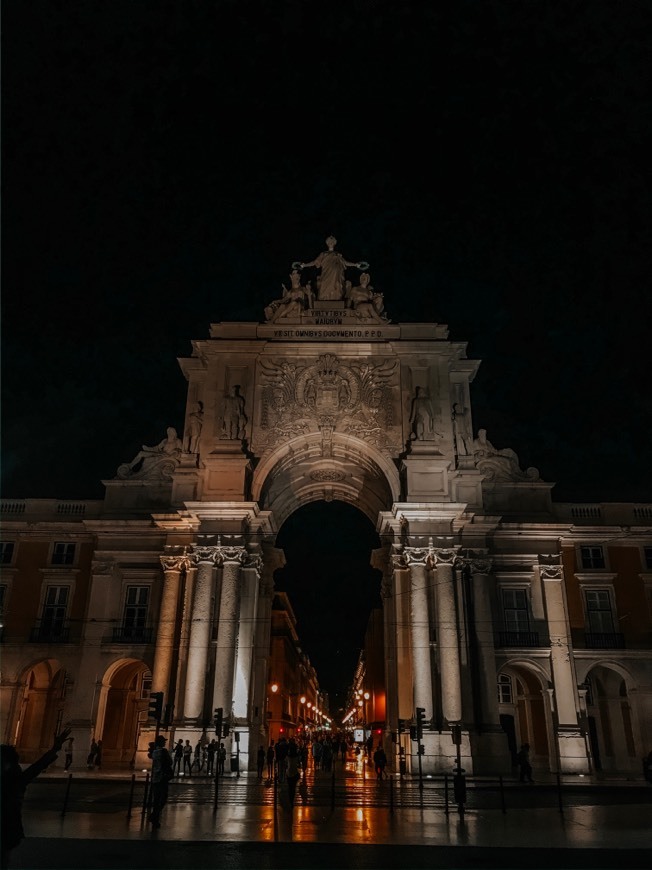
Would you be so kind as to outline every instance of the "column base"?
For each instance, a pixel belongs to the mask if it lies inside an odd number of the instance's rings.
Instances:
[[[590,766],[587,754],[586,742],[584,737],[578,730],[564,731],[560,729],[557,735],[557,739],[559,764],[559,772],[565,774],[586,774],[590,773]]]
[[[487,730],[480,734],[472,732],[469,736],[470,750],[473,763],[473,772],[477,775],[509,775],[512,771],[512,757],[507,742],[507,734],[498,726],[494,727],[488,726]]]
[[[421,741],[425,749],[425,754],[421,756],[422,771],[424,775],[452,773],[457,764],[457,747],[453,744],[450,732],[425,732]],[[473,762],[470,749],[468,732],[462,732],[461,759],[462,767],[467,775],[473,774]],[[409,771],[413,777],[419,774],[419,757],[417,753],[417,743],[411,741],[409,759]]]

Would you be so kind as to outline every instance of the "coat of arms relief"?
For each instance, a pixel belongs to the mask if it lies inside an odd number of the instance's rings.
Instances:
[[[394,424],[394,393],[393,386],[397,386],[397,362],[393,360],[364,363],[340,360],[332,353],[320,355],[313,363],[297,364],[286,361],[261,361],[263,387],[260,426],[265,435],[265,449],[270,449],[278,442],[309,432],[320,431],[326,443],[335,431],[351,434],[382,448],[400,440],[400,434]]]

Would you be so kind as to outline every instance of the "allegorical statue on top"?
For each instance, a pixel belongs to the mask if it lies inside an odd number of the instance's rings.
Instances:
[[[143,445],[142,448],[131,462],[120,465],[117,471],[117,478],[124,480],[138,479],[161,480],[169,480],[180,462],[183,449],[183,444],[175,428],[168,426],[166,438],[154,446]]]
[[[293,267],[302,270],[309,267],[315,267],[320,270],[316,280],[317,288],[317,298],[321,301],[340,301],[344,300],[345,276],[346,267],[352,267],[363,271],[369,268],[369,264],[363,261],[357,262],[351,262],[345,259],[343,255],[334,250],[338,240],[333,235],[329,235],[325,241],[327,249],[310,262],[299,262],[293,263]]]

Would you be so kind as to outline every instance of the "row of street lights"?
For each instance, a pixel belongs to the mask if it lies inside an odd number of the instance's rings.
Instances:
[[[306,695],[300,693],[290,692],[286,694],[290,697],[298,697],[302,710],[301,717],[296,716],[296,722],[298,726],[299,718],[306,722],[310,719],[314,721],[316,727],[320,727],[330,729],[332,724],[332,720],[316,702],[308,701]],[[282,688],[277,682],[273,682],[270,686],[271,693],[276,696]]]

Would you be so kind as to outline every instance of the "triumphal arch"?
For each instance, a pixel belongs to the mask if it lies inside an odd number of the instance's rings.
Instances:
[[[179,361],[188,384],[184,433],[169,430],[166,439],[119,468],[115,480],[107,482],[107,503],[120,513],[128,500],[161,506],[152,516],[167,536],[162,562],[164,577],[151,687],[174,699],[177,737],[196,739],[217,707],[233,717],[243,754],[263,740],[273,571],[284,562],[274,537],[289,514],[313,500],[339,500],[356,506],[374,522],[383,545],[373,553],[373,565],[382,570],[388,742],[399,720],[412,721],[416,707],[425,710],[423,771],[450,771],[456,748],[451,737],[461,727],[461,752],[467,771],[484,772],[509,768],[508,748],[499,715],[493,605],[496,564],[533,573],[555,635],[541,668],[549,693],[550,744],[565,770],[584,770],[587,749],[578,727],[576,684],[570,660],[556,539],[540,536],[536,546],[542,556],[524,554],[516,532],[498,532],[502,516],[538,519],[548,515],[551,485],[541,481],[535,468],[523,470],[514,451],[494,448],[483,429],[474,437],[470,388],[480,362],[466,357],[466,343],[450,340],[447,325],[435,323],[393,323],[390,299],[372,285],[370,264],[343,257],[330,236],[323,252],[310,261],[295,260],[281,292],[264,307],[264,322],[216,322],[207,338],[194,341],[192,355]],[[417,748],[404,737],[408,759]],[[173,638],[181,618],[181,638]]]

